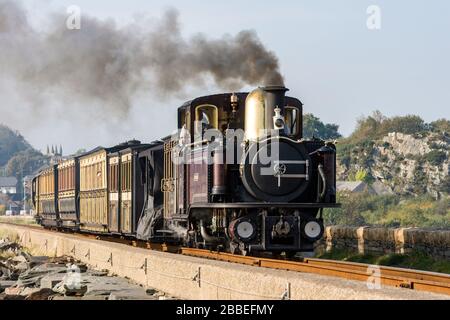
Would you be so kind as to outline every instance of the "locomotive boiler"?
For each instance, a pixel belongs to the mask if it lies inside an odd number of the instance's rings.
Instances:
[[[293,254],[300,252],[313,252],[313,243],[322,237],[324,230],[322,208],[336,207],[336,157],[334,144],[314,138],[310,140],[303,139],[302,103],[297,99],[286,95],[287,89],[282,86],[269,86],[256,89],[249,93],[226,93],[197,98],[182,105],[178,110],[178,133],[147,144],[133,141],[110,148],[99,148],[40,173],[33,181],[33,199],[38,208],[46,208],[37,210],[39,222],[45,226],[76,229],[82,232],[99,233],[130,237],[148,241],[177,243],[187,246],[207,248],[245,255],[265,252]],[[58,180],[59,168],[67,171],[68,178]],[[43,179],[56,182],[44,188]]]

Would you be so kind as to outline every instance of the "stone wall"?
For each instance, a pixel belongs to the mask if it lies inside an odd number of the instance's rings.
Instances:
[[[398,253],[402,254],[410,252],[414,250],[419,250],[435,257],[450,259],[450,230],[438,231],[433,231],[414,228],[401,228],[397,229],[366,227],[356,227],[330,226],[326,228],[323,239],[317,243],[316,250],[318,252],[329,251],[333,249],[348,249],[362,254],[367,253]]]

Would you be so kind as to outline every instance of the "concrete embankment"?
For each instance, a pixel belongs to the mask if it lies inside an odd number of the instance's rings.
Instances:
[[[142,249],[116,243],[106,242],[74,235],[60,234],[44,230],[32,229],[25,227],[0,224],[0,234],[12,233],[18,236],[22,245],[37,251],[42,255],[57,256],[70,255],[95,269],[106,269],[121,277],[126,277],[141,285],[154,288],[173,296],[185,299],[241,299],[245,300],[260,299],[280,299],[284,296],[293,299],[450,299],[447,296],[391,287],[383,287],[379,289],[369,289],[366,283],[331,277],[287,271],[262,268],[185,256]]]

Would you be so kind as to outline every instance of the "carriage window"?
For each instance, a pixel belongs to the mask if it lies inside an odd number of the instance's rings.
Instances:
[[[195,134],[200,134],[209,129],[218,129],[218,110],[216,106],[212,105],[202,105],[195,108]]]
[[[285,116],[286,130],[286,134],[290,135],[291,136],[296,136],[299,134],[300,126],[300,120],[301,122],[300,116],[300,112],[298,108],[294,107],[286,106],[285,109]]]

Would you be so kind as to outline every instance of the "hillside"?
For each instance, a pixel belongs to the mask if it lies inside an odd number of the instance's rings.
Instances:
[[[0,124],[0,167],[4,167],[12,157],[19,152],[24,151],[32,147],[29,144],[19,133],[12,130],[4,125]]]
[[[375,112],[372,116],[359,120],[357,128],[350,137],[340,140],[338,146],[338,167],[337,171],[339,180],[363,180],[370,183],[379,180],[394,193],[400,195],[417,195],[429,194],[435,197],[450,193],[450,164],[449,160],[450,144],[450,121],[444,119],[430,123],[426,123],[418,116],[409,116],[389,118],[384,117],[381,113]]]
[[[38,151],[33,148],[19,133],[12,130],[6,126],[0,124],[0,174],[7,176],[16,176],[19,180],[24,176],[29,175],[33,173],[42,166],[47,163],[48,159]]]

